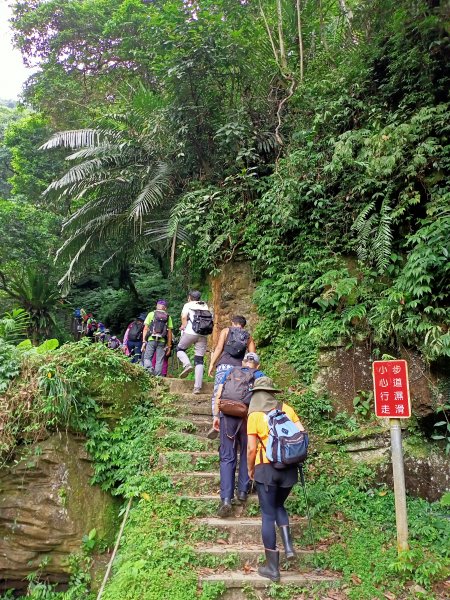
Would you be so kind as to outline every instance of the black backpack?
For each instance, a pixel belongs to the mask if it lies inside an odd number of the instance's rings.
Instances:
[[[158,310],[157,309],[154,313],[153,321],[150,325],[148,335],[147,337],[165,338],[167,337],[168,323],[169,316],[167,312]]]
[[[196,310],[191,309],[194,314],[194,318],[192,320],[192,327],[193,331],[199,335],[203,335],[205,336],[211,334],[213,331],[213,318],[212,313],[208,310],[194,309]]]
[[[128,341],[137,342],[142,340],[142,335],[144,327],[144,325],[142,322],[134,321],[132,325],[129,330],[128,337]]]
[[[225,400],[231,400],[241,402],[248,406],[251,399],[253,386],[255,379],[255,369],[250,369],[238,367],[234,367],[227,376],[223,386],[221,398]]]
[[[250,336],[249,332],[241,328],[237,327],[230,327],[224,347],[224,352],[228,353],[231,356],[237,358],[243,358],[245,354]]]

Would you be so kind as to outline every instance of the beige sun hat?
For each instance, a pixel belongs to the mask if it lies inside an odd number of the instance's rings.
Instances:
[[[273,393],[281,393],[282,390],[275,388],[274,384],[272,379],[266,376],[258,378],[254,381],[252,392],[254,393],[260,391],[269,391]]]

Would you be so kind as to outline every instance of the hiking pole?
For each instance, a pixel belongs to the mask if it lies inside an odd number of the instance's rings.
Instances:
[[[310,513],[309,504],[307,494],[303,468],[303,464],[299,464],[298,466],[300,477],[301,485],[303,490],[305,501],[306,511],[308,524],[308,528],[310,535],[310,539],[313,546],[314,558],[314,564],[317,568],[317,555],[313,529],[312,524]]]

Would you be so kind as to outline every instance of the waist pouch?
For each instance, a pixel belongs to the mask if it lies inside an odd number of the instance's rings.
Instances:
[[[248,411],[248,406],[242,402],[233,400],[221,399],[219,401],[219,410],[225,415],[227,415],[242,418],[246,418]]]

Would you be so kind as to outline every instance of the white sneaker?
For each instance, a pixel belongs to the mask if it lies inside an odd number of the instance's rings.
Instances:
[[[201,388],[195,387],[194,386],[193,393],[193,394],[197,394],[196,395],[201,393]]]
[[[185,367],[181,373],[180,372],[179,378],[183,379],[186,378],[188,374],[194,370],[192,365],[189,364],[189,365]]]

